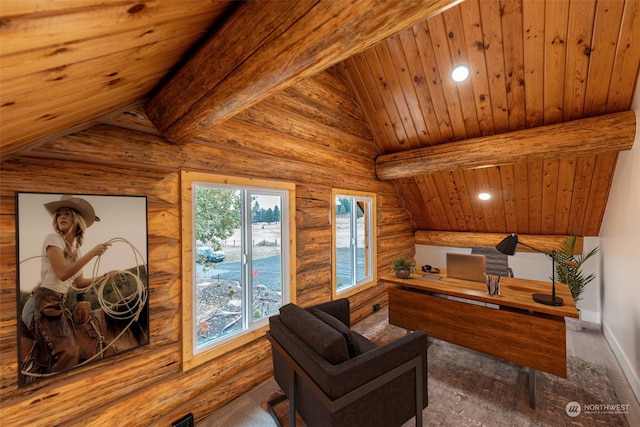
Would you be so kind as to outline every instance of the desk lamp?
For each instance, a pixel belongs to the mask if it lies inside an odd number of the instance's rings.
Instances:
[[[548,253],[519,241],[517,234],[512,233],[502,240],[495,248],[502,253],[510,256],[515,254],[517,249],[517,245],[520,244],[525,246],[533,250],[544,254],[548,256],[552,259],[552,294],[533,294],[532,297],[534,301],[546,305],[559,306],[563,305],[563,299],[556,296],[555,287],[555,264],[558,259],[555,249],[550,253]],[[577,268],[580,266],[576,263],[568,260],[561,260],[560,261],[565,264],[572,267]]]

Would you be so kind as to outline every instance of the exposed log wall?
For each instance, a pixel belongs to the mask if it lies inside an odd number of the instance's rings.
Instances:
[[[163,139],[139,110],[116,116],[108,123],[58,139],[31,152],[29,157],[15,158],[2,163],[0,225],[2,274],[0,280],[0,418],[5,425],[113,425],[113,421],[125,417],[129,426],[168,425],[189,411],[199,420],[272,375],[270,347],[263,337],[209,363],[185,372],[181,372],[181,299],[180,170],[186,170],[284,180],[296,183],[297,275],[297,302],[305,306],[331,299],[331,231],[330,214],[332,186],[378,193],[378,266],[382,272],[396,256],[414,256],[414,227],[393,183],[379,181],[374,174],[375,149],[350,94],[333,74],[324,73],[258,104],[208,132],[207,141],[193,141],[177,145]],[[66,373],[21,389],[17,384],[15,191],[93,194],[144,195],[148,200],[150,313],[151,345]],[[372,304],[386,304],[386,288],[381,284],[351,297],[353,323],[372,313]]]

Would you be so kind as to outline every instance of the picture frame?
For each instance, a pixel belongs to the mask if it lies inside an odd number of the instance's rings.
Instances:
[[[16,245],[18,368],[19,386],[24,386],[88,364],[97,362],[149,344],[147,202],[146,196],[133,196],[16,192]],[[82,229],[82,220],[87,228],[77,234],[66,231]]]

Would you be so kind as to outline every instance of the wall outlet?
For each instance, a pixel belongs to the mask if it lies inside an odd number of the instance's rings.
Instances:
[[[378,312],[380,309],[380,304],[374,304],[373,307],[373,312]]]
[[[180,419],[172,423],[172,427],[194,427],[195,425],[194,417],[192,413],[189,413]]]

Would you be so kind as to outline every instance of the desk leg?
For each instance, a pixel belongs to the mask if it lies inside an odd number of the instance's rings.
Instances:
[[[536,370],[532,368],[529,368],[529,404],[530,408],[535,409],[536,405]]]

